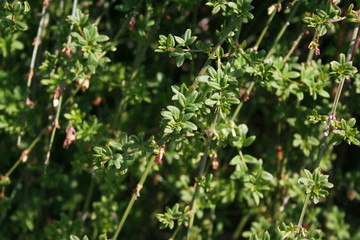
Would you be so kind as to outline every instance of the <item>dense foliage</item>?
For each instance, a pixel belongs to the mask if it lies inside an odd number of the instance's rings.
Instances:
[[[115,0],[81,1],[74,0],[44,1],[0,0],[0,132],[1,136],[0,187],[0,239],[253,239],[352,239],[360,239],[360,189],[359,132],[356,127],[356,120],[359,116],[360,75],[358,71],[360,34],[360,1],[320,0],[267,1],[257,0],[161,0]]]

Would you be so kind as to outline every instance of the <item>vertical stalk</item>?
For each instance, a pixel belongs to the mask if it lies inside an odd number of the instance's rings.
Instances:
[[[155,161],[156,157],[156,155],[153,155],[150,160],[140,180],[137,185],[137,187],[131,198],[129,203],[124,213],[113,237],[112,240],[116,240],[121,231],[126,220],[134,204],[134,203],[138,196],[139,198],[139,193],[148,175],[151,168]]]
[[[302,226],[303,219],[305,215],[306,210],[310,196],[310,194],[307,194],[303,207],[301,213],[298,223],[298,226]]]
[[[315,169],[319,166],[321,161],[326,144],[326,141],[329,135],[331,123],[331,119],[335,119],[336,111],[339,101],[342,90],[345,80],[346,79],[342,79],[338,86],[334,100],[325,131],[324,130],[324,135],[320,145],[320,148],[318,153],[317,160],[315,165]],[[347,55],[347,61],[351,61],[354,52],[353,52],[356,41],[356,39],[360,25],[360,24],[357,24],[353,32],[349,48]],[[299,220],[298,225],[300,228],[302,224],[302,223],[306,210],[310,195],[311,194],[307,194]]]
[[[44,175],[46,175],[47,167],[49,165],[51,152],[52,147],[56,131],[57,128],[59,124],[59,120],[60,114],[63,98],[63,93],[65,85],[65,77],[63,77],[61,85],[60,90],[59,102],[57,107],[56,116],[54,122],[54,126],[53,126],[49,144],[48,146],[48,150],[46,155],[46,159],[44,165]],[[77,0],[73,0],[72,16],[76,16],[75,15],[77,4]],[[73,25],[70,26],[70,31],[68,36],[67,45],[70,45],[71,41],[71,33],[73,29]]]
[[[344,86],[345,80],[346,79],[342,79],[338,86],[334,100],[328,121],[320,147],[320,148],[315,167],[316,168],[319,166],[321,159],[323,155],[323,152],[325,148],[327,138],[329,134],[331,122],[332,119],[335,119],[336,111],[340,98],[343,86]],[[354,29],[351,40],[349,48],[347,55],[347,61],[351,61],[354,52],[353,52],[356,41],[357,36],[360,24],[358,24]]]
[[[203,175],[205,171],[206,164],[209,153],[210,146],[217,119],[217,113],[215,113],[215,116],[213,120],[211,125],[209,134],[207,138],[206,145],[203,157],[200,164],[200,168],[198,176],[203,176]],[[188,230],[186,239],[188,240],[190,239],[191,231],[192,226],[193,228],[194,218],[196,213],[197,203],[197,199],[199,192],[200,188],[199,184],[196,184],[196,187],[195,192],[192,199],[190,207],[191,214],[189,222]]]
[[[234,240],[238,239],[241,234],[242,231],[246,223],[249,219],[251,215],[249,214],[245,215],[241,218],[241,219],[232,237],[232,240]]]
[[[301,0],[299,0],[293,8],[286,22],[281,29],[276,38],[272,46],[266,56],[266,58],[272,55],[273,51],[274,51],[275,47],[282,36],[287,28],[290,24],[290,22],[297,10],[301,2]]]
[[[240,102],[235,110],[231,119],[231,121],[234,121],[237,117],[243,105],[243,101],[241,102]],[[255,84],[254,80],[253,82],[251,82],[247,90],[246,89],[246,94],[250,94],[252,90],[255,85]]]
[[[220,39],[216,45],[214,47],[211,54],[209,55],[214,55],[219,47],[222,45],[228,35],[232,30],[241,20],[241,18],[237,18],[233,20],[222,35]],[[209,56],[208,58],[201,69],[198,75],[199,76],[201,76],[206,72],[207,68],[210,64],[212,59]],[[197,80],[195,77],[195,79],[192,86],[195,88],[197,85]]]
[[[281,2],[281,0],[278,0],[276,4],[276,6],[273,12],[270,16],[266,24],[257,41],[254,47],[253,46],[254,50],[257,50],[267,30],[275,15],[278,10],[279,6]]]
[[[299,43],[304,35],[304,32],[302,32],[297,38],[294,42],[291,49],[290,49],[288,53],[283,60],[283,63],[286,63],[287,60],[291,55],[297,47]]]
[[[33,141],[27,149],[23,151],[23,154],[21,156],[8,171],[5,175],[5,176],[9,177],[12,173],[18,166],[21,162],[26,162],[27,160],[27,158],[31,151],[39,141],[40,140],[42,136],[45,132],[47,128],[46,126],[40,133]]]
[[[132,82],[137,76],[139,72],[139,69],[145,57],[145,54],[150,45],[153,36],[157,29],[158,25],[159,25],[163,15],[165,14],[166,8],[170,1],[166,1],[161,7],[160,13],[157,16],[155,23],[152,27],[149,34],[144,42],[144,44],[139,44],[137,50],[137,51],[133,65],[133,71],[129,81],[131,85],[133,83]],[[121,119],[121,115],[120,115],[123,110],[126,109],[127,102],[127,98],[122,98],[119,104],[118,105],[117,110],[114,117],[113,124],[114,125],[119,127],[120,125]],[[140,5],[141,1],[139,1],[138,6]],[[119,31],[118,35],[121,32]]]
[[[37,55],[39,46],[40,44],[41,34],[44,26],[45,20],[46,10],[48,9],[48,5],[49,4],[44,1],[42,9],[41,17],[38,29],[37,34],[34,40],[34,47],[31,60],[30,67],[27,80],[26,91],[24,101],[24,105],[22,110],[21,117],[20,129],[18,135],[17,142],[17,146],[20,146],[23,133],[23,128],[25,120],[25,112],[28,105],[28,102],[30,102],[29,95],[29,93],[32,81],[34,74],[34,69]]]
[[[113,39],[114,46],[118,45],[119,43],[119,39],[123,34],[125,32],[126,28],[128,25],[132,17],[132,15],[138,11],[140,7],[143,0],[139,0],[135,8],[134,9],[128,16],[124,22],[121,26],[119,31],[117,33]]]
[[[313,57],[314,53],[314,50],[312,49],[310,49],[308,53],[307,60],[306,59],[306,64],[310,66],[311,65],[311,61]]]

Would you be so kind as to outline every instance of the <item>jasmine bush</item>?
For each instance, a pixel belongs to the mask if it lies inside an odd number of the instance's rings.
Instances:
[[[292,1],[212,0],[201,1],[179,0],[119,0],[79,1],[75,0],[13,1],[0,0],[0,53],[1,57],[0,80],[0,111],[1,151],[0,239],[264,239],[360,239],[359,220],[359,135],[356,125],[359,110],[360,75],[357,70],[359,38],[359,1],[296,0]]]

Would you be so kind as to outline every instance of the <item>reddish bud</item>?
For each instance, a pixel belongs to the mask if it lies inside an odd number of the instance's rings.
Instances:
[[[165,144],[163,145],[162,146],[156,158],[155,162],[159,164],[162,164],[162,159],[165,153]]]
[[[216,170],[217,169],[219,165],[218,158],[217,154],[215,153],[212,160],[212,166],[213,170]]]
[[[44,0],[43,3],[43,7],[44,5],[47,9],[49,5],[49,1],[48,0]]]
[[[277,159],[279,160],[283,158],[283,151],[281,146],[279,145],[277,148]]]
[[[81,88],[84,93],[89,87],[90,83],[90,79],[87,77],[84,79],[79,79],[78,81],[78,85],[81,85]]]
[[[26,106],[29,107],[35,105],[33,103],[29,98],[28,96],[26,99]]]
[[[94,100],[93,100],[92,104],[95,106],[99,106],[101,104],[102,100],[103,99],[99,96]]]
[[[352,201],[355,199],[355,195],[354,194],[350,192],[349,194],[348,192],[348,198],[351,202]]]
[[[55,123],[54,121],[54,126],[58,129],[60,129],[61,128],[59,122],[60,121],[56,121]]]
[[[136,194],[135,199],[136,201],[139,196],[140,198],[140,192],[143,187],[142,185],[137,185],[136,190],[135,188],[136,193],[134,194]]]
[[[21,155],[20,158],[22,161],[23,162],[25,163],[28,159],[29,150],[28,152],[28,150],[24,150]]]
[[[59,103],[59,100],[61,89],[59,86],[54,92],[53,101],[53,105],[55,109],[58,105]]]
[[[35,37],[33,41],[32,45],[35,46],[37,41],[37,37]],[[42,42],[39,38],[38,43],[39,46]]]
[[[32,70],[29,71],[31,72],[28,72],[27,76],[30,78],[32,78],[34,74],[34,71]]]
[[[304,227],[307,231],[309,228],[309,223],[307,222],[304,223]]]
[[[71,48],[70,48],[67,46],[65,50],[65,54],[66,56],[70,56],[71,52]]]
[[[66,130],[67,136],[63,144],[63,147],[66,148],[74,141],[75,141],[76,138],[75,133],[76,135],[76,131],[73,125],[70,125]]]

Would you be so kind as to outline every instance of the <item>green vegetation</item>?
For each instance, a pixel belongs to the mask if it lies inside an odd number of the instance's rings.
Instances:
[[[360,1],[295,0],[291,1],[213,0],[196,1],[188,0],[115,0],[81,1],[74,0],[12,1],[0,0],[0,149],[0,239],[69,239],[73,240],[102,239],[249,239],[253,240],[316,239],[360,240],[360,189],[359,134],[355,121],[360,115],[360,75],[357,70],[359,51]]]

